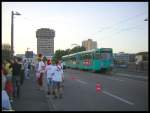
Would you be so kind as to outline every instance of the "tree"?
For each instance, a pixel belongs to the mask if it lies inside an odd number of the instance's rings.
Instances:
[[[84,51],[86,50],[83,46],[79,47],[81,46],[78,46],[74,47],[71,51],[71,53],[74,53]]]
[[[71,50],[70,49],[66,49],[65,51],[65,55],[67,55],[71,53]]]
[[[10,45],[8,44],[3,44],[2,47],[2,61],[6,60],[7,59],[11,59],[11,52]]]
[[[59,50],[61,49],[57,50],[56,50],[54,55],[52,59],[52,61],[53,63],[57,61],[57,60],[61,60],[62,56],[66,55],[64,50]]]

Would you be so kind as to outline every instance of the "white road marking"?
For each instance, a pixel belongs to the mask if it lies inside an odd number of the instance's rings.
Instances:
[[[130,105],[134,105],[134,103],[124,99],[118,96],[112,94],[106,91],[102,91],[103,93],[117,99],[121,101]]]
[[[79,80],[80,79],[75,80],[83,84],[87,84],[87,82]]]

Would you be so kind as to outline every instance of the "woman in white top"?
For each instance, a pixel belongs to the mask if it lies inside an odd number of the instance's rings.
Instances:
[[[42,57],[41,55],[38,59],[39,62],[38,69],[39,74],[38,83],[40,90],[42,90],[43,84],[43,77],[45,70],[45,65],[43,61],[42,62]]]

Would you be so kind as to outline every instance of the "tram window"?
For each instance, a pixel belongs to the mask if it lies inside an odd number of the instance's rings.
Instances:
[[[111,59],[112,58],[112,54],[110,53],[101,53],[100,55],[100,59]]]
[[[92,59],[92,53],[89,53],[88,55],[88,59]]]
[[[80,60],[81,59],[81,55],[78,55],[77,58],[77,60]]]
[[[83,55],[80,55],[79,59],[82,60],[83,60]]]
[[[96,51],[95,55],[95,59],[99,59],[100,57],[100,53],[97,53]]]
[[[86,55],[84,53],[83,55],[83,59],[86,59]]]

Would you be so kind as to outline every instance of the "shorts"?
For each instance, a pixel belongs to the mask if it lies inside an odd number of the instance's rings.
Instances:
[[[47,78],[47,84],[49,87],[54,85],[53,84],[52,78]]]
[[[58,81],[53,81],[53,88],[56,89],[62,88],[62,82]]]

